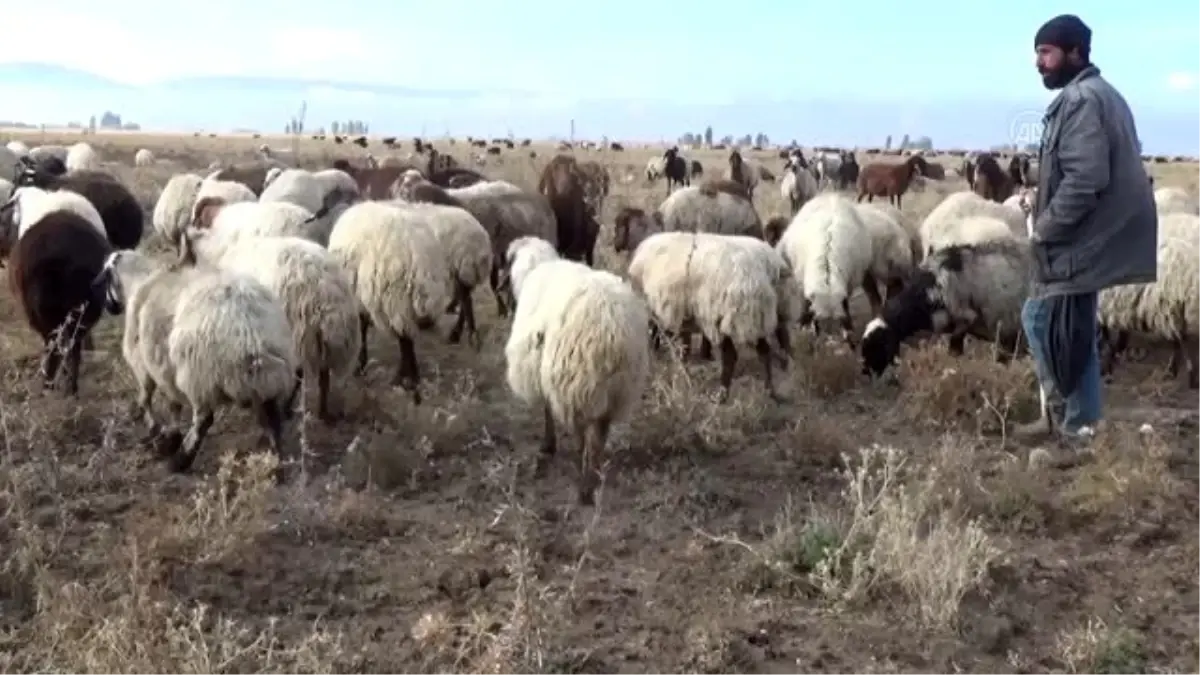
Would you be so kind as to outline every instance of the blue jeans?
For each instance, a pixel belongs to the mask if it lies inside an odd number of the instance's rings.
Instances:
[[[1085,320],[1090,320],[1092,326],[1088,348],[1089,352],[1085,367],[1074,390],[1070,392],[1056,392],[1053,378],[1048,364],[1047,331],[1049,320],[1049,303],[1042,299],[1027,299],[1022,310],[1022,322],[1039,382],[1043,415],[1050,415],[1052,402],[1055,409],[1061,409],[1061,415],[1051,416],[1057,428],[1067,434],[1075,434],[1083,427],[1094,427],[1101,417],[1102,401],[1102,384],[1097,339],[1096,313],[1097,293],[1089,293],[1091,310]]]

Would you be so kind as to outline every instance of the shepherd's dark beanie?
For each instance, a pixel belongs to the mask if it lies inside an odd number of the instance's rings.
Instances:
[[[1079,17],[1069,14],[1063,14],[1055,17],[1046,22],[1036,33],[1034,44],[1035,48],[1039,45],[1052,45],[1069,52],[1073,49],[1078,48],[1081,56],[1086,57],[1090,50],[1091,30]]]

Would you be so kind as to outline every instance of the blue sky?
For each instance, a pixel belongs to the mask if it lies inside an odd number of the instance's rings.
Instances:
[[[5,8],[6,42],[0,61],[43,60],[89,71],[136,86],[189,75],[251,75],[321,79],[433,89],[526,90],[535,94],[517,97],[494,95],[472,105],[482,124],[525,127],[521,120],[574,114],[585,98],[620,102],[628,116],[650,118],[667,107],[675,114],[741,106],[752,117],[754,106],[867,101],[892,107],[897,126],[919,128],[935,106],[991,104],[1017,110],[1041,106],[1050,99],[1033,67],[1032,37],[1040,24],[1055,13],[1080,10],[1062,3],[1019,0],[987,3],[929,2],[793,2],[754,0],[708,5],[621,0],[565,3],[552,0],[488,1],[329,0],[214,0],[180,5],[142,0],[48,0]],[[1200,4],[1183,0],[1094,4],[1080,15],[1093,29],[1093,59],[1132,103],[1139,116],[1200,117]],[[380,105],[369,91],[313,91],[310,106],[318,116],[325,103],[339,111],[356,101],[367,107]],[[39,34],[50,23],[62,38],[54,51],[41,48]],[[428,111],[429,123],[459,110]],[[755,119],[737,120],[753,130]]]

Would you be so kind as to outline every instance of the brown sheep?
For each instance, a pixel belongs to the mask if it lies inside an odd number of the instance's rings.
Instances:
[[[566,259],[585,262],[589,266],[593,265],[594,248],[598,229],[585,201],[584,177],[576,159],[572,156],[558,154],[543,168],[538,185],[538,192],[546,197],[555,215],[557,225],[558,253]]]
[[[261,196],[266,180],[267,173],[273,168],[282,166],[278,163],[269,161],[259,161],[250,163],[238,164],[220,169],[211,176],[215,180],[229,181],[241,183],[251,190],[257,196]]]
[[[703,166],[699,160],[691,159],[690,178],[694,180],[695,179],[704,176],[704,171]]]
[[[632,250],[640,241],[631,241],[631,236],[639,240],[646,233],[658,228],[658,222],[639,208],[626,206],[620,209],[614,220],[614,237],[613,244],[615,252],[620,253]]]
[[[1008,165],[1008,174],[1014,188],[1018,186],[1023,187],[1027,186],[1032,187],[1028,180],[1031,175],[1031,161],[1028,155],[1022,153],[1018,153],[1011,158]]]
[[[598,216],[603,213],[603,204],[611,189],[611,178],[609,172],[600,163],[593,160],[579,162],[578,166],[584,181],[584,197],[593,215]]]
[[[866,197],[872,202],[874,196],[886,196],[897,208],[901,207],[902,196],[908,189],[913,179],[919,175],[925,175],[929,164],[921,155],[914,155],[901,163],[894,163],[877,162],[868,164],[860,170],[857,182],[859,203]]]
[[[763,238],[765,242],[774,247],[781,238],[789,223],[788,219],[782,216],[776,216],[769,219],[763,226]]]
[[[744,184],[732,180],[722,179],[711,179],[703,182],[699,187],[700,192],[709,197],[716,197],[721,192],[747,200],[751,200],[751,195]]]
[[[754,190],[760,177],[753,173],[754,168],[746,164],[738,150],[734,149],[730,153],[728,160],[729,168],[726,175],[729,180],[739,183],[744,186],[746,193],[752,196]]]
[[[226,204],[226,200],[219,196],[207,196],[197,201],[193,207],[192,214],[191,226],[198,229],[211,229],[214,221],[217,215]]]
[[[1014,191],[1013,179],[1003,170],[995,157],[990,154],[977,158],[973,191],[983,198],[1002,203],[1012,195]]]

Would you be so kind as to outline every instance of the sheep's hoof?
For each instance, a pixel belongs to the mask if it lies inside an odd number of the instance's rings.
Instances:
[[[181,431],[175,429],[158,435],[154,442],[155,449],[161,457],[177,457],[182,446],[184,437]]]
[[[453,330],[447,335],[447,343],[456,345],[460,343],[462,336],[461,331]]]
[[[594,495],[595,489],[592,485],[579,486],[577,497],[579,506],[594,506]]]
[[[168,461],[171,470],[176,473],[184,473],[188,472],[194,462],[195,456],[193,453],[181,452],[176,452]]]

